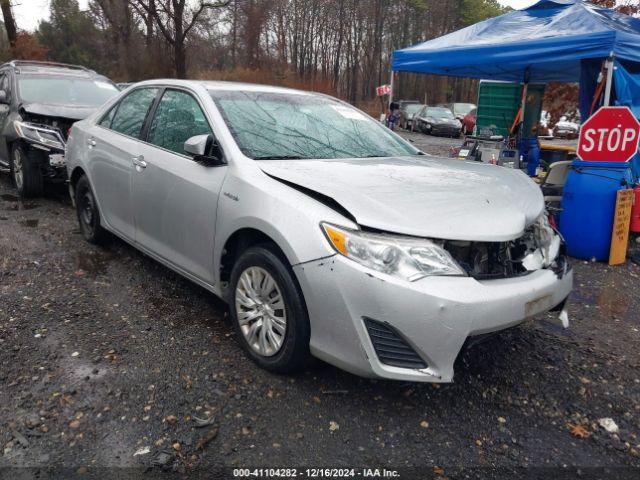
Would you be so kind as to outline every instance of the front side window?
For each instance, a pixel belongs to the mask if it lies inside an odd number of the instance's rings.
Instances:
[[[103,117],[99,123],[99,125],[104,127],[107,128],[111,128],[111,124],[114,116],[117,109],[117,105],[111,107],[107,114],[103,116]]]
[[[166,90],[159,103],[148,133],[147,141],[154,145],[184,155],[184,142],[193,136],[213,133],[201,108],[193,96],[188,93],[177,90]]]
[[[120,103],[111,122],[111,129],[120,133],[137,138],[139,138],[145,119],[152,104],[158,92],[158,88],[141,88],[132,92],[119,102]]]
[[[231,91],[209,91],[239,147],[245,155],[256,160],[279,159],[317,159],[378,157],[418,155],[419,151],[415,149],[368,116],[356,109],[329,97],[315,95],[271,92]]]
[[[1,90],[5,91],[7,100],[9,99],[11,94],[10,83],[10,78],[8,72],[3,72],[0,76],[0,90]]]

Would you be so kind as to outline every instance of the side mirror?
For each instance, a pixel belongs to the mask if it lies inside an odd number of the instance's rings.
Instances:
[[[194,161],[201,163],[207,166],[215,166],[224,165],[225,163],[222,157],[220,148],[212,134],[204,134],[191,137],[184,142],[184,152],[193,157]]]
[[[9,103],[7,94],[5,90],[0,90],[0,104],[7,104]]]

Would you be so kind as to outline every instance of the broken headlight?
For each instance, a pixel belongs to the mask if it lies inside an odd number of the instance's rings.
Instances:
[[[374,234],[335,226],[323,223],[322,228],[333,248],[340,254],[369,268],[410,281],[415,281],[427,276],[453,275],[466,276],[466,272],[461,268],[444,248],[432,241],[425,239],[398,236],[386,234]]]
[[[15,121],[14,124],[16,131],[20,137],[28,141],[36,143],[45,146],[62,150],[65,148],[64,141],[58,131],[44,126],[19,121]]]
[[[550,224],[546,212],[543,212],[520,240],[527,248],[527,253],[522,260],[522,265],[528,270],[536,270],[549,267],[555,261],[559,254],[562,241],[561,237],[553,228]]]

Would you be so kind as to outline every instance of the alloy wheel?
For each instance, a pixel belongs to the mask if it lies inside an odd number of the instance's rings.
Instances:
[[[275,355],[281,349],[284,342],[287,326],[287,318],[285,305],[281,290],[274,278],[265,269],[255,266],[244,269],[238,280],[235,292],[235,304],[238,322],[245,339],[252,350],[262,356],[269,357]]]

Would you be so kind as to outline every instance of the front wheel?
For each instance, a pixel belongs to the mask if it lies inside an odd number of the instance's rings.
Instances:
[[[231,316],[239,342],[249,357],[262,368],[278,373],[285,373],[302,370],[307,364],[309,359],[310,324],[300,289],[288,264],[269,244],[249,248],[239,257],[232,271],[230,285],[230,306]]]
[[[86,241],[93,244],[104,244],[108,238],[108,232],[101,226],[99,209],[93,193],[87,176],[82,176],[78,181],[75,187],[75,200],[77,216],[81,232]]]
[[[11,149],[11,161],[10,165],[11,175],[15,186],[20,197],[35,197],[41,195],[43,191],[44,182],[40,166],[43,156],[41,152],[30,150],[17,142]]]

